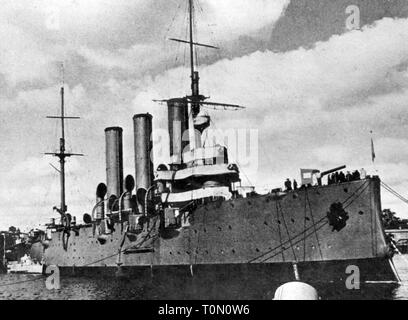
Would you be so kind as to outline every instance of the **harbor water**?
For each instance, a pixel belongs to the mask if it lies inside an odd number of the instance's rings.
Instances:
[[[158,283],[153,280],[143,282],[138,279],[104,278],[61,277],[60,290],[47,290],[45,282],[45,277],[41,275],[15,274],[2,274],[0,278],[0,300],[135,300],[210,299],[272,299],[277,284],[271,284],[271,291],[260,293],[246,292],[244,296],[242,291],[234,286],[226,287],[222,290],[208,290],[205,295],[176,286],[172,283]],[[348,290],[343,286],[324,284],[326,285],[313,284],[317,289],[322,300],[336,300],[349,299],[408,300],[408,255],[395,255],[394,262],[401,280],[401,284],[391,283],[378,283],[362,284],[360,290]]]

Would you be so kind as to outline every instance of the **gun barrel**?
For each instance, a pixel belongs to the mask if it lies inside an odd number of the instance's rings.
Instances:
[[[345,165],[332,169],[328,170],[321,173],[321,177],[322,177],[329,174],[333,173],[337,171],[342,170],[346,168],[346,165]]]

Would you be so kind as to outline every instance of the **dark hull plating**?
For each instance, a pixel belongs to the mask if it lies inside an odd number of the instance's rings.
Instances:
[[[123,226],[116,223],[115,230],[102,245],[98,240],[98,228],[88,227],[80,229],[78,235],[71,231],[66,252],[62,244],[62,232],[55,232],[49,247],[45,252],[45,265],[57,265],[65,272],[73,272],[77,275],[86,274],[112,274],[119,264],[125,273],[146,275],[155,277],[181,274],[192,275],[206,274],[203,279],[218,281],[236,277],[237,283],[247,275],[257,275],[260,283],[294,280],[292,263],[296,261],[302,280],[345,281],[347,265],[356,265],[360,267],[362,281],[396,281],[388,260],[389,252],[380,220],[380,179],[374,178],[342,184],[310,188],[291,192],[281,197],[270,195],[200,205],[190,215],[183,228],[163,232],[159,217],[152,217],[136,240],[128,237]],[[327,214],[332,203],[341,203],[349,217],[344,227],[337,231],[328,223]]]

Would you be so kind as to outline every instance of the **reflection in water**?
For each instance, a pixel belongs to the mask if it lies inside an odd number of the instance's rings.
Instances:
[[[272,299],[276,288],[280,284],[268,283],[262,283],[259,278],[256,285],[251,286],[243,281],[235,281],[231,282],[224,279],[217,279],[216,283],[204,283],[191,277],[180,281],[171,280],[171,276],[164,280],[150,279],[143,281],[136,279],[122,279],[118,278],[102,279],[77,278],[71,277],[61,279],[61,289],[57,291],[48,291],[45,286],[45,278],[34,275],[0,275],[0,299],[88,299],[112,300],[134,299],[138,300],[145,299],[248,299]],[[395,256],[394,261],[397,269],[402,280],[402,284],[363,284],[360,290],[348,290],[342,285],[311,283],[318,291],[323,300],[360,299],[408,299],[408,256]],[[11,286],[1,286],[13,282],[22,282]]]

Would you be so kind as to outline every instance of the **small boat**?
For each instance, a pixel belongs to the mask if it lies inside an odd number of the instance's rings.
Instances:
[[[20,261],[12,261],[7,264],[7,272],[10,273],[17,273],[36,274],[41,274],[43,270],[43,265],[40,263],[34,261],[27,255],[23,256]]]

